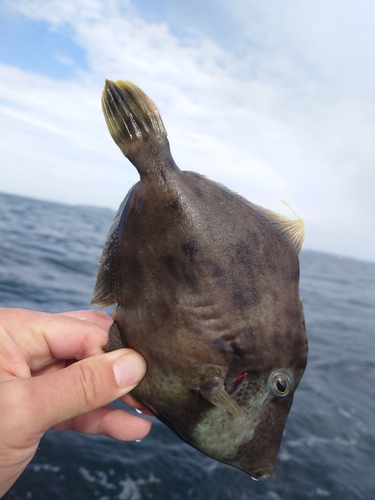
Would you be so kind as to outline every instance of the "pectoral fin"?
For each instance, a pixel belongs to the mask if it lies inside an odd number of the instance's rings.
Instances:
[[[202,384],[200,388],[200,392],[203,397],[212,404],[222,409],[226,410],[236,418],[243,419],[245,415],[243,410],[231,396],[225,391],[224,384],[222,379],[218,377],[214,377],[214,378]]]

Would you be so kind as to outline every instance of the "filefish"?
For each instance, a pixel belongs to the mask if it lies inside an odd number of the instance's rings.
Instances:
[[[302,304],[299,295],[299,252],[303,243],[304,227],[301,219],[291,220],[252,203],[221,185],[193,172],[180,170],[172,157],[165,127],[157,107],[145,93],[132,83],[106,81],[101,105],[109,131],[116,144],[139,172],[140,181],[131,188],[121,205],[110,228],[99,265],[92,304],[102,307],[116,304],[106,352],[127,346],[143,354],[147,364],[146,376],[132,392],[135,398],[186,442],[214,459],[236,467],[258,480],[271,475],[295,391],[302,377],[307,361],[307,342]]]

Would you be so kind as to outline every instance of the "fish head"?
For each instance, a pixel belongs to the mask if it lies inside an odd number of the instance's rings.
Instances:
[[[255,480],[263,479],[271,475],[295,392],[306,367],[308,347],[301,300],[293,316],[292,329],[282,332],[275,331],[271,328],[261,331],[252,327],[234,335],[227,342],[226,335],[215,341],[216,347],[225,354],[229,368],[224,378],[215,377],[200,385],[200,393],[211,405],[194,429],[194,441],[202,451],[221,461],[234,466],[249,474]]]

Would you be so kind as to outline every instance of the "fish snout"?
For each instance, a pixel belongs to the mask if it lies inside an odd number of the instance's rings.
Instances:
[[[257,469],[253,471],[249,472],[249,474],[255,481],[259,481],[260,480],[265,479],[271,476],[273,471],[273,466],[269,467],[266,467]]]

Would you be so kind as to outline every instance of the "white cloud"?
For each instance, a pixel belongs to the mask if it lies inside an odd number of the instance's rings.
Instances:
[[[74,60],[71,58],[58,53],[54,55],[55,59],[65,65],[70,66],[74,65]]]
[[[245,45],[251,42],[252,50],[245,52],[210,39],[201,32],[194,39],[178,37],[167,22],[147,22],[136,14],[130,3],[111,1],[36,0],[11,2],[11,6],[32,19],[48,21],[54,30],[68,30],[87,55],[89,71],[80,71],[68,80],[56,80],[0,65],[0,126],[3,131],[2,165],[11,165],[2,182],[2,189],[49,199],[116,207],[128,189],[137,179],[135,169],[123,159],[107,133],[100,109],[100,94],[104,79],[130,79],[146,91],[159,107],[168,130],[174,157],[180,168],[199,171],[237,191],[256,203],[287,214],[280,203],[283,198],[303,217],[307,226],[307,247],[375,260],[374,244],[375,224],[373,216],[375,176],[374,116],[368,111],[374,88],[367,82],[361,87],[361,81],[367,78],[362,60],[346,59],[340,49],[340,40],[348,47],[343,30],[352,14],[351,34],[364,27],[352,11],[341,4],[341,13],[336,22],[332,10],[317,1],[315,9],[302,2],[306,10],[289,2],[261,2],[221,1],[221,8],[228,16],[228,23],[239,26],[237,37]],[[349,78],[351,66],[361,72],[340,85],[340,77],[331,68],[345,68],[345,75]],[[368,79],[374,83],[372,69]]]

